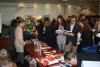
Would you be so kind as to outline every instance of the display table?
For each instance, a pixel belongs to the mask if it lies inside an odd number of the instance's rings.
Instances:
[[[34,42],[30,42],[32,43],[28,43],[25,47],[27,52],[36,60],[37,64],[41,67],[54,67],[56,65],[57,66],[58,65],[59,67],[59,63],[58,60],[53,62],[49,65],[46,65],[42,63],[42,60],[46,58],[48,57],[46,56],[53,56],[51,55],[56,56],[62,54],[61,52],[54,48],[52,48],[46,45],[48,44],[41,42],[41,57],[40,54],[40,50],[39,52],[36,48],[38,47],[34,46],[35,45]],[[56,62],[55,63],[55,64],[52,63]],[[49,58],[49,60],[50,60],[50,59]],[[52,60],[52,59],[51,58],[51,60]],[[46,61],[45,60],[45,62],[46,62]]]
[[[8,37],[0,39],[0,47],[7,47],[12,45],[12,41],[10,37]]]
[[[54,57],[57,57],[63,53],[56,49],[48,46],[48,47],[46,43],[41,42],[41,48],[40,49],[41,49],[41,52],[36,49],[38,47],[34,46],[35,45],[34,42],[31,42],[26,45],[25,48],[28,53],[31,55],[31,57],[33,57],[36,60],[36,63],[39,65],[39,67],[56,67],[57,66],[57,67],[61,67],[61,63],[58,60],[57,58],[56,59]],[[49,61],[53,63],[49,63]],[[49,57],[49,59],[46,59],[47,58]],[[43,63],[43,62],[45,62]],[[61,58],[60,59],[61,59]],[[46,59],[46,60],[45,59]]]
[[[61,61],[64,60],[63,56],[61,56],[62,54],[63,53],[58,50],[54,48],[50,47],[45,43],[44,42],[40,42],[41,44],[41,46],[39,46],[38,50],[36,44],[34,44],[34,41],[28,41],[27,45],[25,47],[26,51],[30,54],[29,55],[35,59],[37,64],[40,66],[38,67],[62,67],[60,62],[58,61],[61,60]],[[75,67],[77,66],[72,66]],[[59,57],[60,57],[60,58],[59,59]],[[50,61],[50,62],[49,63],[49,61]]]

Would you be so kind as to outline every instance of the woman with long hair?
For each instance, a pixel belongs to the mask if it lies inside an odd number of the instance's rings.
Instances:
[[[65,25],[65,21],[63,17],[62,17],[60,14],[57,18],[58,27],[56,31],[56,34],[58,34],[57,37],[57,42],[59,50],[64,52],[65,45],[66,41],[66,36],[63,34],[65,26],[63,25]],[[57,32],[57,30],[58,30],[58,31]]]
[[[25,43],[23,39],[23,29],[22,28],[24,27],[25,23],[23,20],[22,21],[21,20],[15,30],[15,47],[18,54],[17,59],[16,61],[21,63],[22,65],[24,62],[24,49]]]

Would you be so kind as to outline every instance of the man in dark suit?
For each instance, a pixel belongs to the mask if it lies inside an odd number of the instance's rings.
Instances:
[[[66,44],[66,51],[74,50],[72,51],[76,52],[77,50],[77,35],[80,31],[81,33],[81,29],[79,25],[76,20],[76,16],[74,15],[72,15],[70,21],[70,23],[67,23],[65,29],[66,30],[71,32],[69,32],[65,33],[67,37]]]

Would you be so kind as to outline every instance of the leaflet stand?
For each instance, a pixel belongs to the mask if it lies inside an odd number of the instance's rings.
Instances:
[[[36,53],[38,57],[37,57],[40,61],[42,56],[41,44],[38,40],[37,38],[35,41],[34,39],[34,43],[35,53]]]

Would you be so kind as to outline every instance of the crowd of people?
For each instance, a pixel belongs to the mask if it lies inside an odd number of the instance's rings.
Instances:
[[[50,20],[49,18],[42,18],[37,20],[36,21],[34,17],[29,16],[25,19],[20,18],[22,17],[17,17],[17,18],[12,20],[11,25],[9,29],[9,34],[13,42],[13,47],[12,45],[13,49],[14,47],[13,52],[17,50],[18,56],[16,61],[20,61],[22,64],[24,61],[24,52],[25,40],[28,40],[35,39],[35,38],[41,41],[45,42],[51,47],[53,47],[57,49],[62,52],[67,52],[71,50],[71,51],[76,52],[81,52],[82,50],[82,48],[90,47],[94,44],[97,44],[99,48],[100,40],[100,18],[95,22],[93,23],[95,23],[93,27],[91,27],[91,26],[88,19],[86,19],[84,14],[80,14],[79,17],[78,17],[74,15],[68,16],[68,18],[66,19],[62,16],[60,15],[56,18],[51,21]]]

